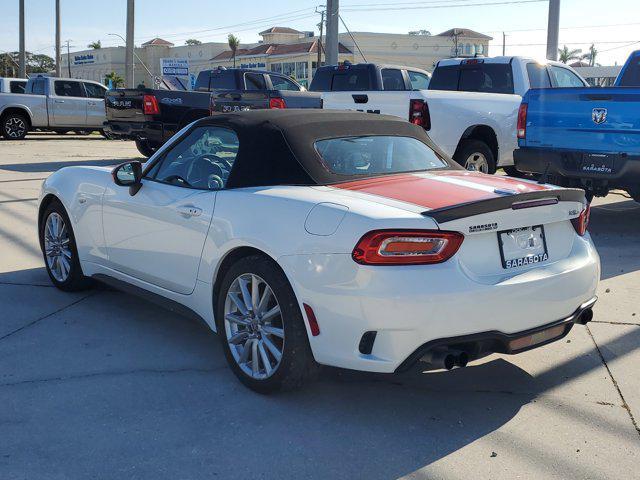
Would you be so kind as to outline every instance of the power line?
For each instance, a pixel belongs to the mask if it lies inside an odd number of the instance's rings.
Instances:
[[[362,11],[387,11],[410,10],[435,9],[441,9],[463,7],[475,7],[480,6],[484,7],[489,6],[512,5],[517,4],[540,3],[547,3],[549,0],[508,0],[504,1],[487,3],[474,3],[450,5],[413,6],[408,5],[400,7],[386,6],[388,7],[373,8],[369,7],[363,8],[343,8],[343,11],[349,11],[353,12]]]
[[[353,42],[363,59],[365,63],[367,62],[366,58],[364,54],[360,48],[357,42],[351,33],[343,19],[339,14],[339,18]]]

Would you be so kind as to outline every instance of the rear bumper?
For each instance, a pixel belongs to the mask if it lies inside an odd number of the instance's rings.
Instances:
[[[165,129],[164,125],[160,122],[135,122],[113,121],[108,121],[104,123],[103,128],[106,132],[114,136],[125,139],[138,140],[147,140],[160,145],[164,143],[166,138]]]
[[[614,173],[586,172],[581,169],[583,154],[587,152],[564,151],[551,149],[522,147],[514,151],[514,162],[517,169],[522,172],[540,174],[547,172],[548,175],[562,177],[567,180],[567,186],[576,186],[591,189],[613,189],[617,188],[632,192],[640,192],[640,155],[631,155],[621,154],[614,159]]]
[[[348,254],[298,255],[281,257],[277,260],[289,278],[299,302],[312,306],[320,328],[320,335],[308,337],[315,359],[322,364],[357,370],[387,373],[395,372],[401,365],[410,364],[416,360],[414,354],[425,346],[458,338],[485,339],[467,350],[471,360],[491,352],[517,353],[514,348],[507,349],[503,343],[563,322],[569,324],[580,307],[594,298],[600,274],[599,258],[588,236],[576,237],[573,247],[567,257],[549,264],[491,278],[474,276],[456,257],[440,264],[422,266],[376,267],[357,265]],[[375,332],[375,340],[369,349],[359,346],[366,332]],[[567,334],[570,327],[560,333]]]
[[[575,323],[585,324],[592,319],[592,308],[598,300],[596,296],[582,304],[569,316],[560,320],[542,326],[519,332],[508,334],[498,331],[491,331],[468,335],[439,339],[427,342],[413,353],[396,369],[396,373],[406,371],[429,352],[437,349],[448,348],[467,352],[471,360],[478,359],[493,353],[510,354],[516,354],[554,342],[563,338],[570,332]]]

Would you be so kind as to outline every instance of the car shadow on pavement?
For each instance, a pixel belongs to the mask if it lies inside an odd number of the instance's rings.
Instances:
[[[601,279],[611,278],[622,274],[640,270],[640,256],[635,248],[631,247],[637,240],[640,233],[640,203],[630,200],[621,202],[592,206],[589,230],[597,250],[601,258],[602,271]]]
[[[292,478],[343,478],[388,479],[410,474],[488,435],[513,419],[524,405],[569,379],[583,375],[600,366],[599,358],[574,357],[535,376],[501,358],[449,372],[422,373],[418,367],[402,375],[380,375],[325,368],[318,379],[301,390],[269,396],[257,395],[239,384],[227,366],[219,340],[207,327],[130,295],[106,289],[89,290],[79,298],[48,288],[29,287],[35,303],[57,298],[68,299],[68,306],[55,309],[0,341],[0,421],[4,432],[0,439],[0,477],[8,478],[19,473],[33,479],[58,474],[70,477],[103,476],[107,471],[112,478],[127,476],[182,478]],[[0,273],[0,284],[21,277],[42,278],[42,269],[33,269],[30,275],[18,272]],[[561,463],[556,467],[569,478],[588,478],[589,473]],[[626,347],[640,344],[640,329],[624,338]]]
[[[93,160],[79,160],[75,161],[71,160],[66,161],[33,163],[30,162],[17,164],[0,164],[0,170],[4,170],[27,173],[42,172],[53,172],[65,167],[72,166],[114,166],[128,161],[139,160],[144,162],[147,158],[139,157],[138,157],[128,159],[124,158]]]

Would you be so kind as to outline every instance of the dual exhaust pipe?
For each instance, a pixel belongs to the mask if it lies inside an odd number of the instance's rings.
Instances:
[[[443,369],[450,370],[456,367],[464,367],[468,364],[469,358],[466,352],[458,350],[446,348],[435,348],[424,355],[421,359],[421,361],[429,364],[429,369],[432,370]]]

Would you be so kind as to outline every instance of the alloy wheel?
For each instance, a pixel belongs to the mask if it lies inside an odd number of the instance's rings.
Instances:
[[[465,169],[472,171],[478,171],[484,173],[489,173],[489,165],[485,155],[479,152],[474,152],[468,156],[466,160],[464,165]]]
[[[70,240],[69,231],[62,216],[53,211],[48,217],[45,224],[44,233],[44,241],[45,253],[47,264],[52,275],[58,282],[65,282],[69,277],[72,260],[72,253],[70,245]]]
[[[227,342],[233,357],[238,365],[245,374],[254,379],[261,380],[268,378],[275,373],[281,362],[284,349],[285,334],[283,321],[280,306],[271,288],[264,279],[254,274],[246,273],[239,276],[232,282],[226,295],[224,311],[224,323]]]
[[[6,133],[8,137],[13,138],[18,138],[22,137],[25,133],[27,128],[25,121],[19,117],[10,117],[5,123],[4,128]]]

